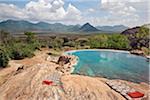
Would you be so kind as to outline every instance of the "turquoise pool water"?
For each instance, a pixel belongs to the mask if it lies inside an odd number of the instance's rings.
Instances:
[[[148,84],[149,70],[149,63],[146,58],[139,56],[133,55],[126,52],[119,52],[111,51],[103,50],[105,51],[93,50],[82,50],[80,51],[68,52],[68,54],[72,54],[78,56],[79,58],[78,64],[77,64],[73,73],[76,73],[91,76],[97,76],[106,77],[112,79],[122,79],[135,82],[147,82]]]

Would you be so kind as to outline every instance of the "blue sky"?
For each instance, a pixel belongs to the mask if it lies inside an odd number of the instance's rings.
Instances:
[[[0,3],[12,4],[16,5],[20,7],[24,7],[26,3],[30,2],[30,0],[0,0]]]
[[[148,17],[149,12],[148,7],[148,0],[0,0],[0,21],[6,20],[9,19],[22,20],[26,20],[34,22],[43,21],[50,23],[60,22],[66,24],[83,24],[87,22],[89,22],[95,26],[100,25],[117,25],[122,24],[128,26],[134,26],[149,23]]]

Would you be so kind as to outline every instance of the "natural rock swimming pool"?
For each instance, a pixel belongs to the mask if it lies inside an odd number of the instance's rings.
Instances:
[[[133,55],[128,52],[124,51],[108,50],[78,50],[76,51],[69,51],[65,53],[77,56],[78,56],[79,60],[77,65],[76,65],[73,73],[77,74],[81,74],[91,76],[99,76],[108,78],[113,79],[121,79],[130,81],[135,82],[144,82],[148,83],[149,81],[149,63],[145,57]]]

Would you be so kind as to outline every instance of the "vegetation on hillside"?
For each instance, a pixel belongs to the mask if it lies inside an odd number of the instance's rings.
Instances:
[[[91,48],[103,48],[118,49],[126,49],[126,50],[130,49],[129,41],[126,36],[118,34],[107,35],[103,34],[104,35],[98,35],[90,38],[90,40],[89,44]]]
[[[39,48],[40,48],[40,43],[39,45],[38,39],[37,41],[34,37],[34,33],[28,32],[25,33],[26,37],[26,39],[27,40],[23,41],[19,39],[14,39],[16,38],[9,39],[9,35],[10,35],[8,32],[7,36],[1,35],[2,37],[0,38],[4,38],[0,41],[0,66],[2,67],[6,67],[8,63],[9,59],[20,60],[20,59],[24,59],[26,57],[30,57],[34,56],[34,51]],[[4,33],[2,30],[0,34],[4,34]]]
[[[149,48],[149,39],[150,41],[149,36],[149,30],[150,32],[149,28],[144,27],[140,27],[138,32],[134,34],[125,34],[128,38],[130,40],[130,44],[133,49],[141,49],[143,47]]]

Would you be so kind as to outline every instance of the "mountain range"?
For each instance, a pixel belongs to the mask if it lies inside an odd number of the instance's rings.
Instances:
[[[122,25],[115,25],[113,26],[97,26],[96,28],[103,31],[104,32],[121,32],[129,28],[129,27]]]
[[[69,32],[87,32],[85,33],[92,32],[90,33],[95,32],[109,32],[107,33],[116,32],[120,32],[128,28],[129,27],[127,27],[123,25],[109,26],[97,26],[95,27],[93,26],[89,23],[87,23],[81,26],[82,25],[66,25],[59,23],[50,24],[45,22],[32,23],[28,21],[20,20],[21,21],[11,20],[8,20],[0,22],[0,30],[9,31],[7,32],[16,33],[22,33],[26,31],[39,32],[58,32],[62,33]]]

